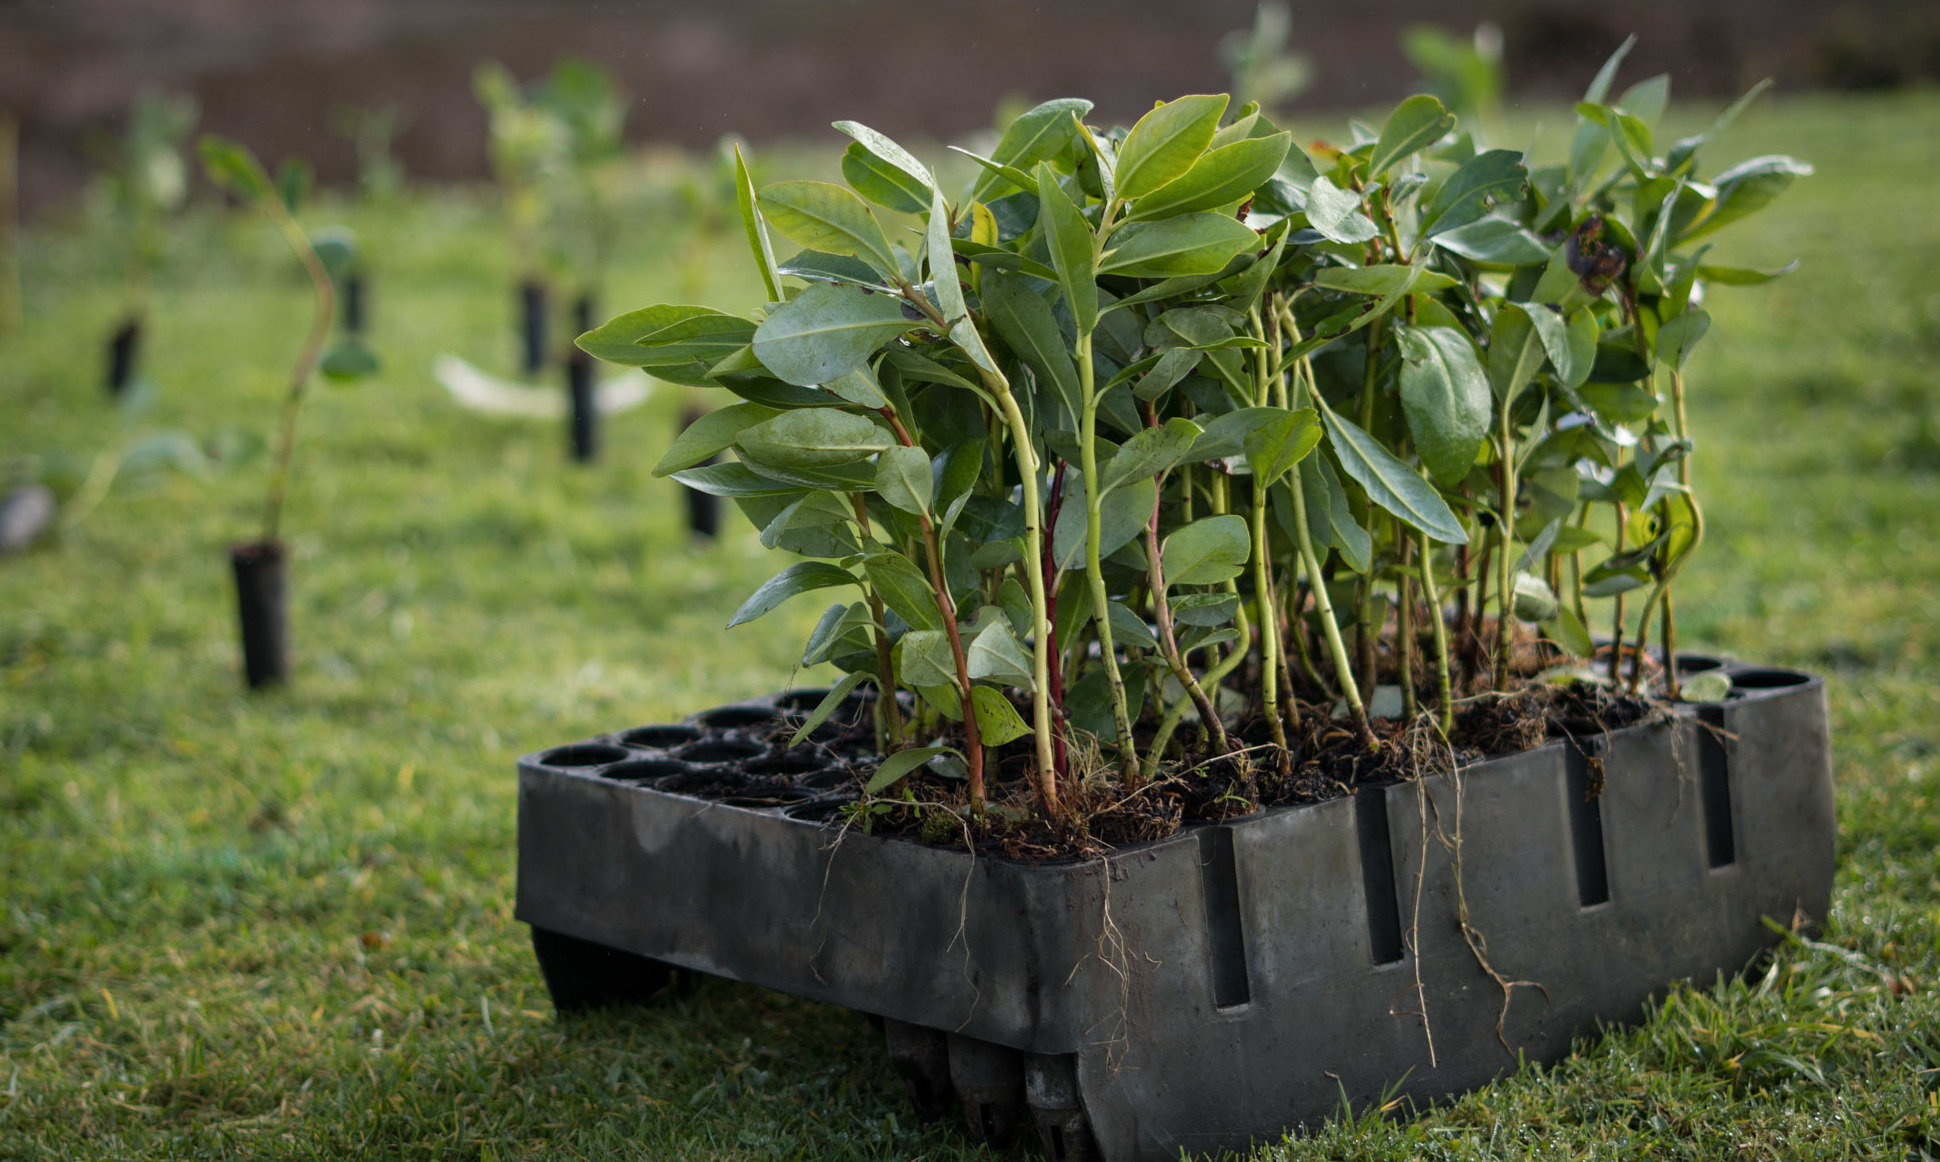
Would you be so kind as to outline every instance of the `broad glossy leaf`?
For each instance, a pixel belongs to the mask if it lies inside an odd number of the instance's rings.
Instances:
[[[1031,689],[1034,684],[1032,657],[1019,645],[1008,622],[1000,618],[992,621],[965,646],[967,671],[973,680],[984,679]]]
[[[929,169],[902,147],[887,136],[857,122],[844,120],[832,123],[834,128],[848,135],[867,152],[920,185],[924,189],[918,210],[929,203],[929,192],[935,183]]]
[[[1692,348],[1700,341],[1709,328],[1710,316],[1700,308],[1692,307],[1662,325],[1658,331],[1655,348],[1658,359],[1675,369],[1681,369]]]
[[[918,515],[928,513],[932,499],[934,480],[928,455],[919,447],[898,446],[883,451],[877,460],[876,489],[885,502],[903,511]]]
[[[734,375],[719,380],[719,385],[744,400],[779,410],[839,406],[844,402],[832,394],[818,389],[793,385],[771,377]]]
[[[1502,218],[1487,217],[1436,235],[1433,240],[1436,245],[1475,262],[1497,265],[1525,265],[1547,262],[1551,250],[1538,237],[1512,222]]]
[[[1614,103],[1620,109],[1648,125],[1654,125],[1663,113],[1669,98],[1670,80],[1668,74],[1659,74],[1631,85]]]
[[[919,687],[956,685],[958,679],[954,657],[946,631],[923,629],[909,631],[897,643],[896,664],[900,681],[907,686]]]
[[[1167,586],[1220,584],[1237,576],[1244,570],[1251,554],[1251,540],[1246,521],[1240,516],[1227,514],[1203,518],[1181,527],[1165,538],[1161,546],[1161,558]]]
[[[846,149],[841,159],[841,171],[849,186],[865,199],[881,207],[903,213],[921,213],[928,204],[929,187],[871,152],[858,142],[852,142]]]
[[[1568,319],[1567,332],[1568,354],[1566,362],[1558,366],[1558,376],[1567,387],[1575,388],[1585,382],[1594,367],[1599,335],[1599,325],[1593,311],[1586,307],[1579,307]]]
[[[1395,108],[1384,124],[1368,163],[1369,180],[1380,177],[1399,162],[1439,140],[1453,130],[1457,120],[1436,97],[1423,94],[1408,98]]]
[[[1184,175],[1209,146],[1230,98],[1224,94],[1184,96],[1160,105],[1144,115],[1126,135],[1112,170],[1117,196],[1133,201],[1153,192]]]
[[[1506,303],[1498,310],[1492,328],[1487,367],[1493,392],[1497,399],[1512,399],[1541,369],[1546,353],[1530,312],[1520,304]],[[1539,305],[1531,310],[1547,310]]]
[[[1038,163],[1062,153],[1072,139],[1074,119],[1086,116],[1093,107],[1092,102],[1074,97],[1047,101],[1022,114],[1007,127],[990,157],[994,161],[1029,173]],[[989,202],[989,195],[1002,184],[1003,179],[987,172],[979,176],[971,191],[971,199]]]
[[[743,430],[780,414],[777,410],[750,403],[740,403],[702,414],[684,429],[652,469],[652,475],[659,477],[699,464],[730,447]]]
[[[1031,733],[1031,728],[1001,691],[987,687],[974,687],[971,694],[982,743],[987,746],[1000,746]]]
[[[1170,610],[1175,623],[1206,628],[1211,628],[1229,624],[1237,613],[1239,601],[1238,595],[1218,592],[1183,594],[1170,601]]]
[[[1427,270],[1418,263],[1414,265],[1385,264],[1361,267],[1330,267],[1317,272],[1313,280],[1316,287],[1372,296],[1388,296],[1403,293],[1430,293],[1455,285],[1455,279],[1441,273]]]
[[[1521,154],[1512,150],[1492,150],[1477,155],[1462,164],[1438,189],[1423,215],[1421,233],[1425,238],[1464,227],[1490,214],[1497,207],[1521,198],[1530,179]]]
[[[1328,429],[1331,444],[1343,470],[1362,487],[1370,501],[1389,512],[1404,523],[1443,543],[1464,544],[1468,539],[1460,521],[1427,481],[1356,425],[1328,409],[1322,413]]]
[[[1245,450],[1245,441],[1252,433],[1288,413],[1279,408],[1267,407],[1243,408],[1217,416],[1208,422],[1203,432],[1190,450],[1188,458],[1195,463],[1241,456]]]
[[[275,193],[275,188],[268,174],[252,152],[237,142],[215,135],[204,135],[197,144],[205,171],[212,182],[230,192],[252,206]]]
[[[1366,242],[1375,237],[1377,230],[1371,218],[1360,209],[1361,199],[1357,193],[1340,189],[1324,176],[1316,178],[1310,187],[1305,210],[1310,225],[1329,240],[1337,243],[1356,244]]]
[[[926,254],[937,303],[945,319],[950,325],[949,337],[972,363],[986,372],[995,373],[998,367],[984,344],[969,313],[959,279],[950,233],[948,210],[940,191],[933,191],[926,229]]]
[[[757,205],[757,196],[744,158],[738,145],[734,146],[736,201],[750,248],[764,281],[769,302],[781,301],[782,295],[774,252],[765,221],[761,218]]]
[[[734,446],[763,464],[786,469],[809,469],[830,468],[863,460],[895,445],[887,429],[867,417],[838,409],[805,409],[783,412],[741,431]]]
[[[893,280],[901,275],[901,269],[877,220],[861,198],[846,188],[828,183],[809,181],[790,181],[771,184],[760,192],[759,205],[769,223],[799,245],[822,252],[857,256]]]
[[[1813,166],[1782,156],[1763,156],[1740,164],[1721,174],[1714,180],[1718,193],[1711,212],[1682,233],[1678,239],[1679,243],[1692,241],[1762,209],[1792,184],[1796,178],[1814,173]]]
[[[342,384],[354,382],[377,374],[380,369],[378,357],[367,345],[354,338],[347,338],[332,344],[322,357],[317,368],[326,379]]]
[[[860,551],[861,546],[852,527],[854,520],[853,511],[848,503],[835,493],[818,489],[810,491],[788,506],[762,529],[760,539],[763,547],[797,553],[806,556],[835,559],[851,556]]]
[[[1334,471],[1330,457],[1317,455],[1309,457],[1299,465],[1311,534],[1316,542],[1316,550],[1322,553],[1329,544],[1339,551],[1344,562],[1356,573],[1367,573],[1371,567],[1372,537],[1355,519],[1344,489]]]
[[[1402,359],[1399,375],[1400,396],[1407,422],[1423,465],[1444,488],[1457,488],[1469,472],[1487,434],[1491,417],[1491,396],[1488,379],[1468,337],[1458,329],[1439,327],[1405,327],[1396,334]]]
[[[1569,323],[1559,314],[1543,305],[1527,305],[1520,308],[1533,324],[1544,352],[1559,378],[1567,382],[1573,378],[1579,382],[1586,378],[1593,364],[1579,366],[1581,351],[1572,341],[1568,331]]]
[[[986,192],[1003,192],[998,188],[1006,184],[1035,198],[1039,195],[1039,187],[1036,179],[1028,173],[1014,166],[1001,163],[957,146],[947,147],[973,160],[987,172],[979,179],[977,189]],[[986,187],[985,180],[993,177],[999,180]]]
[[[1100,504],[1101,522],[1100,558],[1108,557],[1140,535],[1153,513],[1157,492],[1154,482],[1149,477],[1115,489],[1104,496]],[[1085,567],[1087,525],[1082,486],[1068,493],[1064,499],[1052,537],[1052,553],[1058,569],[1081,570]]]
[[[1731,286],[1755,286],[1793,273],[1799,266],[1798,260],[1794,260],[1782,267],[1766,270],[1710,264],[1699,264],[1696,269],[1698,276],[1707,282]]]
[[[830,254],[805,248],[778,266],[778,274],[796,277],[810,282],[844,283],[887,289],[888,285],[882,274],[865,261],[849,255]],[[774,301],[782,301],[778,294]]]
[[[1313,408],[1302,408],[1282,413],[1248,435],[1244,442],[1247,461],[1255,478],[1263,486],[1270,486],[1312,452],[1323,436],[1323,429]]]
[[[1095,280],[1095,239],[1091,228],[1078,207],[1059,185],[1055,170],[1047,163],[1040,163],[1036,174],[1040,189],[1040,227],[1069,310],[1080,334],[1087,333],[1095,328],[1098,316],[1098,298]]]
[[[872,774],[864,788],[864,795],[874,795],[880,793],[925,765],[932,759],[957,752],[948,747],[924,747],[901,750],[885,758]]]
[[[587,353],[605,361],[642,368],[659,378],[692,386],[716,386],[708,374],[713,366],[748,344],[755,334],[755,324],[750,320],[701,306],[657,305],[626,313],[579,337],[575,343]]]
[[[855,577],[846,570],[827,562],[805,561],[789,566],[756,590],[732,617],[727,626],[731,628],[763,616],[790,598],[806,592],[838,585],[857,583]]]
[[[823,390],[849,403],[873,410],[879,410],[890,405],[873,371],[865,364],[822,385]]]
[[[1036,373],[1040,381],[1051,387],[1074,416],[1083,414],[1082,386],[1075,363],[1067,349],[1052,308],[1023,281],[998,271],[984,275],[982,303],[988,320],[1005,343]]]
[[[1283,132],[1269,136],[1242,140],[1207,151],[1182,176],[1136,201],[1127,219],[1133,221],[1186,212],[1212,210],[1231,205],[1249,196],[1278,170],[1291,146],[1291,134]]]
[[[943,624],[933,591],[927,577],[908,558],[893,552],[873,553],[863,561],[863,568],[869,583],[886,605],[915,630],[941,630]]]
[[[1235,256],[1259,244],[1259,236],[1245,224],[1225,215],[1201,212],[1152,221],[1129,223],[1114,233],[1098,265],[1098,272],[1143,278],[1167,278],[1220,273]]]
[[[1585,102],[1600,103],[1605,100],[1613,83],[1621,63],[1637,42],[1637,36],[1633,34],[1626,38],[1601,67],[1586,90],[1583,98]]]
[[[1167,351],[1156,360],[1151,367],[1140,376],[1133,387],[1134,395],[1143,400],[1154,399],[1175,385],[1196,368],[1203,357],[1203,353],[1195,348],[1179,347]]]
[[[808,287],[765,319],[751,336],[754,353],[766,367],[785,382],[803,386],[826,383],[862,366],[873,352],[893,338],[920,325],[905,316],[898,300],[886,294],[873,294],[854,286],[822,284]]]
[[[1173,468],[1185,458],[1203,431],[1198,424],[1182,418],[1172,418],[1161,426],[1142,429],[1120,447],[1100,472],[1103,490],[1107,493],[1133,480],[1149,478]]]
[[[801,491],[799,487],[758,473],[742,463],[729,462],[685,469],[671,474],[672,478],[688,487],[707,494],[737,499],[784,496]]]
[[[1555,593],[1545,581],[1529,573],[1517,573],[1513,580],[1513,613],[1519,620],[1541,622],[1547,621],[1556,616],[1560,607]]]

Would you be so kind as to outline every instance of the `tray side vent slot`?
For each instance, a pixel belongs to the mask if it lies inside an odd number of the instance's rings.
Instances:
[[[1202,828],[1199,836],[1204,902],[1207,917],[1214,1003],[1217,1008],[1225,1009],[1245,1005],[1250,1001],[1250,988],[1232,831],[1223,825]]]
[[[1375,964],[1395,963],[1403,959],[1404,951],[1385,792],[1384,788],[1366,788],[1354,795],[1359,850],[1368,915],[1371,954]]]
[[[1580,905],[1585,908],[1607,903],[1610,897],[1600,797],[1603,786],[1603,759],[1593,745],[1587,747],[1583,740],[1571,740],[1564,748],[1570,830]]]
[[[1726,740],[1718,733],[1724,728],[1724,708],[1712,706],[1700,709],[1697,729],[1700,786],[1704,812],[1708,862],[1713,869],[1728,866],[1736,862],[1729,756]]]

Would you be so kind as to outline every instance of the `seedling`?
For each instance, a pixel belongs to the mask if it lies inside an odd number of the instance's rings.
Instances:
[[[1627,43],[1585,92],[1567,163],[1531,168],[1521,151],[1483,148],[1436,96],[1414,96],[1342,144],[1301,148],[1254,105],[1198,94],[1158,105],[1128,129],[1089,125],[1089,101],[1052,100],[1021,115],[960,187],[885,136],[849,121],[842,184],[784,180],[757,190],[739,163],[736,198],[766,301],[745,315],[671,304],[630,312],[579,338],[589,354],[739,398],[684,431],[655,470],[739,503],[769,546],[804,556],[755,592],[729,624],[741,625],[812,589],[851,589],[817,624],[802,657],[845,673],[803,734],[863,684],[877,688],[878,792],[920,773],[963,774],[971,817],[985,815],[993,751],[1018,760],[1042,817],[1074,828],[1098,785],[1122,796],[1158,777],[1206,785],[1206,797],[1257,802],[1294,759],[1342,733],[1374,761],[1417,719],[1451,736],[1458,699],[1493,699],[1594,653],[1588,601],[1614,601],[1608,672],[1643,693],[1648,675],[1619,603],[1643,588],[1636,639],[1658,621],[1675,658],[1669,586],[1703,534],[1685,470],[1684,368],[1707,325],[1699,289],[1777,277],[1707,261],[1714,233],[1762,207],[1810,167],[1765,157],[1712,174],[1698,158],[1755,92],[1702,134],[1660,147],[1652,134],[1669,89],[1662,76],[1609,96]],[[1665,665],[1661,692],[1676,697],[1675,665]]]

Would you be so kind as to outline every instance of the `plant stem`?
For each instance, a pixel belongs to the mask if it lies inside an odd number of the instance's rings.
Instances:
[[[1420,533],[1421,571],[1425,596],[1431,618],[1436,653],[1438,705],[1438,725],[1444,738],[1452,734],[1454,723],[1454,706],[1451,688],[1451,673],[1448,638],[1433,568],[1432,550],[1426,533]]]
[[[1192,702],[1215,739],[1215,747],[1222,754],[1232,749],[1214,705],[1190,669],[1178,648],[1165,582],[1158,533],[1161,502],[1155,497],[1153,512],[1146,528],[1149,577],[1163,657]],[[1155,776],[1165,739],[1155,739],[1143,759],[1142,778],[1149,779]],[[1176,719],[1169,707],[1166,718]]]
[[[1625,594],[1617,593],[1613,600],[1614,609],[1610,667],[1610,677],[1613,685],[1621,680],[1621,663],[1625,624]],[[1625,549],[1627,514],[1624,506],[1620,501],[1614,504],[1616,517],[1613,553],[1622,553]]]
[[[1121,775],[1129,790],[1139,785],[1139,764],[1123,681],[1119,670],[1110,623],[1110,603],[1102,572],[1101,555],[1102,533],[1102,500],[1096,451],[1098,394],[1095,389],[1091,334],[1081,334],[1076,343],[1084,411],[1080,438],[1086,505],[1086,574],[1094,605],[1094,620],[1111,695]]]
[[[967,661],[961,637],[954,600],[950,594],[933,525],[927,514],[919,514],[931,582],[945,626],[958,679],[960,706],[965,732],[970,804],[972,814],[981,817],[985,801],[983,776],[984,756],[974,699],[974,688],[967,669]]]
[[[1517,485],[1511,414],[1513,401],[1506,391],[1498,408],[1499,472],[1499,504],[1497,577],[1499,618],[1493,685],[1498,692],[1507,691],[1514,643],[1515,613],[1514,561],[1512,553],[1517,496]]]
[[[1280,717],[1278,695],[1278,673],[1282,659],[1279,653],[1277,604],[1273,591],[1266,521],[1268,501],[1268,482],[1256,472],[1253,477],[1250,529],[1252,542],[1251,552],[1260,626],[1262,712],[1268,723],[1271,739],[1280,750],[1277,762],[1285,774],[1288,762],[1286,733]],[[1265,407],[1270,401],[1275,369],[1266,349],[1257,349],[1254,362],[1257,381],[1255,405]],[[1255,337],[1266,342],[1266,332],[1257,305],[1251,312],[1251,322]],[[1273,354],[1278,355],[1277,342],[1272,345]]]
[[[1413,603],[1409,580],[1409,566],[1413,541],[1402,533],[1399,537],[1399,570],[1396,585],[1397,662],[1403,707],[1403,718],[1411,722],[1417,714],[1416,695],[1414,679],[1414,646]]]
[[[1060,653],[1053,643],[1047,654],[1048,700],[1054,714],[1060,715],[1064,695]],[[1056,621],[1056,564],[1050,555],[1046,555],[1037,574],[1038,583],[1046,595],[1046,611],[1043,624],[1054,626]],[[1060,513],[1067,463],[1059,459],[1051,483],[1048,523],[1054,530]],[[1066,742],[1063,730],[1053,731],[1053,767],[1055,779],[1061,784],[1068,783],[1070,776]]]
[[[876,714],[878,721],[879,749],[886,755],[902,748],[903,738],[900,708],[895,697],[898,686],[886,622],[885,607],[879,594],[872,586],[864,586],[872,618],[880,678]],[[849,497],[861,531],[865,539],[872,535],[865,502],[860,493],[850,493]]]
[[[261,204],[303,266],[312,283],[316,306],[310,331],[289,380],[282,407],[277,448],[265,514],[263,545],[276,545],[280,530],[280,517],[289,482],[299,412],[309,382],[329,334],[334,316],[334,290],[328,275],[303,230],[285,208],[279,196],[272,194],[261,199]]]
[[[1332,610],[1331,602],[1313,545],[1305,510],[1303,484],[1297,467],[1290,475],[1298,545],[1303,566],[1313,593],[1331,654],[1337,679],[1357,732],[1370,750],[1378,749],[1378,742],[1373,735],[1340,631]]]
[[[1676,638],[1675,613],[1671,592],[1667,589],[1663,597],[1662,651],[1665,671],[1666,697],[1678,701],[1681,697],[1679,668],[1676,657]],[[1681,368],[1673,367],[1670,372],[1670,386],[1673,408],[1674,435],[1680,440],[1686,439],[1688,433]],[[1689,449],[1678,460],[1679,481],[1688,491],[1690,484]],[[1693,499],[1692,504],[1695,512],[1697,502]]]
[[[1380,627],[1373,624],[1375,601],[1373,569],[1370,561],[1370,572],[1358,577],[1356,593],[1359,612],[1355,628],[1360,686],[1372,692],[1376,683],[1376,659]],[[1372,435],[1376,386],[1379,363],[1379,351],[1386,320],[1382,315],[1367,328],[1364,370],[1359,419],[1362,429]]]
[[[1013,453],[1020,474],[1025,522],[1025,561],[1033,623],[1033,732],[1038,793],[1047,815],[1056,820],[1061,816],[1053,743],[1054,725],[1050,700],[1050,657],[1054,634],[1047,603],[1045,576],[1046,567],[1038,475],[1038,463],[1029,427],[1002,373],[985,371],[982,377],[1001,407],[1011,433]]]

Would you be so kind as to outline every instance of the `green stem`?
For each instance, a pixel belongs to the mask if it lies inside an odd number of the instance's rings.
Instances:
[[[1082,395],[1084,401],[1080,442],[1086,506],[1086,532],[1085,569],[1093,601],[1094,621],[1110,689],[1121,775],[1129,789],[1138,786],[1140,770],[1124,686],[1116,657],[1109,614],[1111,608],[1102,571],[1101,555],[1102,533],[1102,506],[1097,458],[1097,414],[1099,401],[1095,388],[1091,334],[1080,334],[1076,343]]]
[[[901,713],[896,697],[897,683],[883,600],[873,586],[864,586],[872,618],[880,678],[876,711],[879,748],[884,755],[900,750],[903,744]],[[872,535],[865,502],[860,493],[850,493],[850,500],[865,541]]]
[[[290,377],[283,402],[274,470],[266,506],[263,543],[271,546],[278,542],[281,513],[289,482],[299,411],[310,380],[327,339],[334,316],[334,290],[328,274],[299,224],[285,209],[279,196],[272,194],[260,199],[263,207],[298,258],[312,282],[315,304],[311,330]]]
[[[1303,567],[1316,602],[1340,687],[1357,732],[1370,749],[1378,749],[1378,743],[1372,733],[1351,664],[1334,615],[1330,598],[1313,545],[1305,508],[1303,484],[1298,468],[1290,474],[1297,538]]]
[[[1499,452],[1499,505],[1497,578],[1499,611],[1497,653],[1495,661],[1494,686],[1499,691],[1507,691],[1515,626],[1513,571],[1515,564],[1511,551],[1517,499],[1517,486],[1512,427],[1512,401],[1506,391],[1497,413]]]
[[[1451,689],[1451,671],[1449,641],[1435,577],[1431,545],[1426,533],[1420,533],[1421,571],[1425,596],[1431,617],[1436,656],[1438,697],[1438,724],[1444,739],[1452,734],[1454,726],[1454,706]]]

